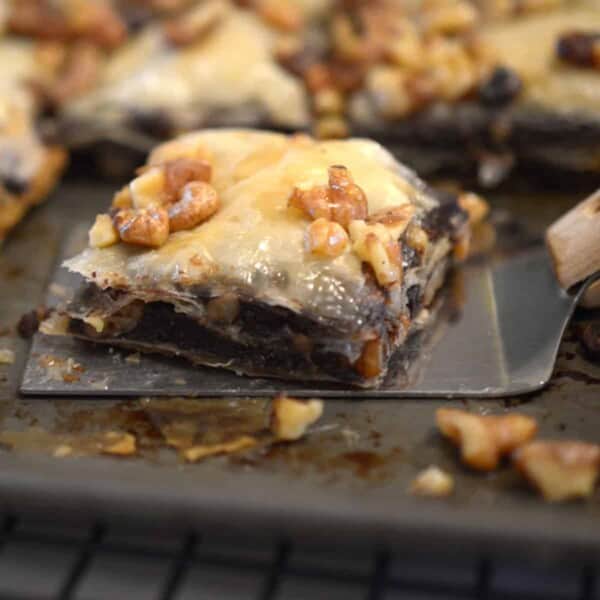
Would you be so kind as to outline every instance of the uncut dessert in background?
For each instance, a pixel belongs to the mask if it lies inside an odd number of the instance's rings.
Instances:
[[[445,194],[441,203],[434,191],[378,144],[370,140],[318,141],[305,135],[287,135],[251,130],[220,129],[188,134],[156,147],[133,180],[116,193],[106,213],[98,215],[89,232],[89,247],[65,263],[86,282],[67,308],[44,325],[44,333],[64,334],[138,350],[182,356],[197,364],[227,368],[242,374],[290,379],[339,381],[367,388],[383,381],[392,355],[423,320],[454,256],[461,259],[468,250],[469,219],[482,215],[477,198]]]
[[[5,0],[0,6],[0,146],[0,243],[32,206],[41,202],[54,187],[67,161],[63,141],[53,134],[52,115],[61,106],[94,86],[100,66],[107,54],[125,40],[127,31],[124,24],[107,0]]]

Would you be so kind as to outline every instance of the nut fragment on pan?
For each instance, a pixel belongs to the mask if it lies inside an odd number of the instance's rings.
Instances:
[[[412,482],[410,488],[412,494],[421,496],[440,497],[449,496],[454,491],[454,480],[452,476],[435,465],[431,465],[419,473]]]
[[[335,381],[362,387],[375,387],[383,382],[395,351],[422,325],[415,317],[434,302],[452,260],[453,248],[469,228],[467,211],[461,208],[455,196],[442,202],[435,192],[380,145],[370,140],[319,141],[309,137],[245,129],[213,129],[188,134],[157,147],[129,184],[116,193],[106,214],[99,216],[90,232],[89,247],[66,264],[86,279],[86,285],[67,308],[68,334],[134,350],[181,356],[196,364],[224,367],[240,374],[302,380]]]
[[[270,429],[278,440],[291,441],[301,438],[305,433],[308,427],[314,423],[321,417],[323,410],[323,401],[316,399],[304,400],[287,397],[283,394],[273,400],[271,410]]]
[[[531,417],[515,413],[497,416],[475,414],[464,410],[447,408],[441,408],[436,411],[436,421],[440,432],[459,448],[463,462],[476,470],[489,471],[495,469],[498,465],[501,458],[532,439],[537,431],[537,422]]]
[[[211,456],[223,454],[231,454],[252,448],[258,444],[258,440],[250,436],[244,435],[231,441],[213,444],[193,446],[184,450],[183,454],[186,460],[190,462],[195,462]]]
[[[551,441],[539,440],[527,444],[519,448],[513,455],[513,461],[518,470],[533,486],[537,488],[546,500],[555,502],[590,496],[593,492],[600,468],[600,446],[593,444],[577,441]]]

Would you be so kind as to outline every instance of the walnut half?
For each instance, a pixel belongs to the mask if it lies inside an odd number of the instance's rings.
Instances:
[[[574,498],[590,496],[593,492],[600,468],[600,446],[593,444],[576,441],[544,441],[540,440],[524,445],[514,453],[513,460],[516,467],[527,480],[540,491],[547,501],[562,501]]]
[[[280,395],[273,400],[271,407],[270,429],[278,440],[291,441],[301,438],[305,433],[307,428],[315,422],[321,417],[323,410],[323,401],[318,399],[302,400],[288,397],[284,395]]]
[[[498,416],[484,415],[478,415],[459,409],[441,408],[436,411],[436,422],[441,433],[460,448],[462,461],[476,470],[489,471],[497,467],[502,456],[506,455],[533,438],[537,431],[537,424],[534,418],[519,414],[510,414]]]

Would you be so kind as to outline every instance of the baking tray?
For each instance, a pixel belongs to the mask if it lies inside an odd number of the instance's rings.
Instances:
[[[161,437],[160,423],[169,415],[213,414],[216,426],[222,413],[226,424],[241,414],[258,415],[267,408],[264,399],[199,400],[90,399],[22,397],[17,392],[29,345],[12,330],[19,316],[42,301],[63,241],[81,222],[89,221],[103,208],[114,186],[69,180],[14,233],[0,256],[0,346],[16,350],[16,362],[8,368],[0,367],[0,437],[24,431],[17,448],[0,452],[0,497],[3,509],[58,514],[74,519],[89,517],[127,525],[138,522],[167,528],[230,531],[247,535],[285,535],[339,542],[388,543],[394,547],[438,547],[447,552],[466,551],[519,554],[549,559],[597,561],[600,557],[600,533],[596,525],[600,512],[600,496],[585,502],[555,506],[543,504],[508,467],[486,476],[460,468],[455,451],[439,437],[434,428],[434,411],[440,406],[463,406],[492,413],[514,408],[538,418],[542,437],[597,440],[600,421],[600,368],[582,358],[572,332],[567,334],[560,351],[553,380],[547,389],[526,398],[481,401],[473,400],[372,399],[367,400],[327,399],[324,416],[313,433],[304,442],[262,450],[243,456],[219,458],[196,464],[184,464]],[[136,456],[122,459],[94,455],[59,458],[48,455],[48,436],[89,436],[106,428],[136,432],[140,449]],[[580,197],[540,196],[512,193],[497,195],[496,206],[517,212],[533,235],[539,235],[546,225]],[[446,500],[422,500],[406,492],[417,471],[433,463],[452,472],[456,481],[456,493]]]

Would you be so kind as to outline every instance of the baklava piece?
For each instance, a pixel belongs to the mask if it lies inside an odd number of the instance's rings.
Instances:
[[[43,200],[54,186],[66,162],[66,153],[59,147],[45,143],[38,130],[39,100],[28,84],[44,75],[44,64],[40,62],[38,48],[28,41],[5,37],[0,34],[0,62],[2,69],[0,76],[0,243],[31,207]]]
[[[189,134],[157,147],[135,179],[115,195],[109,212],[98,216],[89,233],[90,247],[66,263],[67,268],[83,276],[87,282],[65,311],[69,333],[80,338],[136,349],[185,357],[197,364],[224,367],[243,374],[305,380],[330,380],[371,388],[383,382],[391,356],[413,330],[420,310],[430,305],[443,281],[454,250],[464,253],[469,231],[468,216],[455,197],[440,202],[433,191],[375,142],[362,139],[320,142],[303,135],[289,136],[266,132],[221,129]]]

